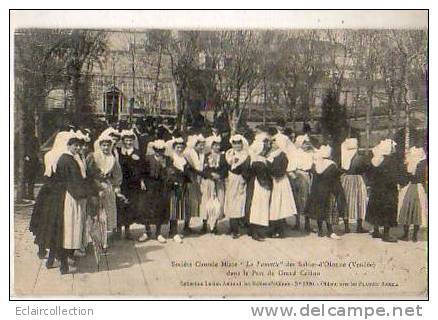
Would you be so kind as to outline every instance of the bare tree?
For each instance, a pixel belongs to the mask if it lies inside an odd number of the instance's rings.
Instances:
[[[51,54],[64,61],[64,65],[72,92],[73,103],[70,111],[73,117],[77,117],[82,110],[82,108],[87,101],[87,97],[82,89],[87,88],[87,84],[81,82],[86,79],[86,75],[90,74],[96,64],[100,64],[104,58],[104,55],[107,49],[107,33],[103,31],[77,30],[70,30],[65,32],[53,49]]]
[[[280,85],[282,92],[290,117],[294,125],[297,117],[297,100],[302,90],[302,71],[300,49],[299,50],[300,43],[296,40],[297,36],[296,33],[287,32],[279,35],[277,39],[279,46],[279,53],[277,66],[272,74],[276,78]]]
[[[60,85],[66,80],[63,65],[59,60],[53,58],[51,54],[54,47],[63,35],[63,31],[53,30],[42,30],[26,29],[15,32],[14,71],[15,77],[14,81],[15,119],[14,135],[15,141],[14,145],[15,151],[15,177],[18,188],[16,197],[19,202],[22,198],[24,190],[24,156],[28,148],[27,143],[34,140],[30,138],[37,135],[41,144],[40,123],[40,115],[43,110],[46,98],[51,89]]]
[[[428,61],[427,60],[427,33],[421,30],[404,30],[402,31],[393,31],[390,35],[390,37],[393,42],[395,50],[394,51],[398,58],[400,71],[400,95],[402,99],[400,102],[404,107],[405,115],[405,151],[407,151],[410,146],[410,115],[413,108],[413,103],[415,99],[413,97],[413,92],[421,90],[427,80]],[[423,105],[421,109],[425,109]]]
[[[149,48],[157,53],[158,58],[156,79],[160,78],[162,60],[164,56],[168,56],[169,62],[170,72],[175,90],[177,122],[177,126],[182,127],[186,125],[187,114],[190,97],[190,86],[197,73],[198,41],[199,33],[194,31],[180,31],[152,30],[147,33],[149,41]],[[154,101],[159,89],[159,84],[156,80],[155,88]]]
[[[238,128],[240,122],[244,111],[254,91],[258,86],[262,78],[261,75],[264,70],[262,57],[263,53],[261,49],[262,39],[260,32],[248,30],[243,30],[239,31],[221,31],[209,34],[209,39],[205,44],[205,50],[211,59],[211,63],[215,72],[214,77],[212,77],[213,85],[216,89],[221,103],[220,110],[226,114],[231,131],[235,132]]]
[[[366,135],[366,148],[369,149],[370,145],[370,138],[372,122],[373,104],[375,93],[376,82],[378,79],[378,75],[379,67],[382,61],[382,52],[379,32],[374,30],[362,30],[351,34],[350,51],[354,58],[356,87],[365,87],[367,96],[366,113],[366,123],[365,127]]]

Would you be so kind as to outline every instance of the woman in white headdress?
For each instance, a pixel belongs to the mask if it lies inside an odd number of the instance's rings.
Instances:
[[[228,176],[226,181],[225,192],[224,215],[229,218],[230,224],[230,231],[234,239],[236,239],[240,236],[239,223],[240,220],[245,217],[247,193],[247,185],[250,174],[250,159],[248,151],[248,142],[242,135],[238,134],[231,136],[230,141],[232,148],[225,153],[225,158],[228,165]]]
[[[82,141],[82,146],[80,152],[81,159],[83,160],[84,164],[86,163],[86,159],[88,155],[90,152],[89,144],[91,141],[89,129],[85,129],[82,131],[83,130],[78,130],[77,129],[76,134]]]
[[[363,177],[367,170],[369,164],[364,157],[358,154],[358,140],[355,138],[347,138],[341,145],[341,168],[344,174],[341,177],[341,181],[345,194],[347,207],[346,208],[346,216],[344,217],[345,233],[350,233],[349,222],[351,220],[357,220],[357,233],[367,233],[368,231],[363,228],[363,221],[365,217],[367,206],[367,189]]]
[[[277,143],[278,134],[272,135],[271,148],[267,156],[267,163],[268,169],[273,180],[273,185],[271,197],[269,220],[272,228],[272,237],[276,238],[284,236],[284,230],[286,223],[286,219],[297,213],[294,196],[287,172],[289,162],[285,149],[280,147],[283,142]]]
[[[200,206],[202,197],[201,182],[203,176],[205,153],[205,138],[200,134],[198,135],[192,135],[188,137],[187,146],[185,153],[185,157],[190,167],[190,182],[187,186],[187,191],[189,202],[189,209],[190,217],[200,217]],[[185,221],[184,230],[187,234],[192,232],[190,226],[190,219],[188,216]]]
[[[265,231],[269,225],[270,203],[273,182],[268,167],[266,156],[270,147],[270,141],[269,137],[266,133],[262,133],[258,135],[250,147],[251,167],[251,177],[249,189],[252,191],[247,195],[250,201],[250,211],[249,215],[250,233],[253,239],[257,241],[262,241],[265,235]]]
[[[206,155],[204,161],[204,173],[205,177],[201,179],[201,186],[202,196],[200,208],[200,215],[203,220],[203,233],[207,232],[208,226],[213,233],[217,233],[217,221],[223,216],[223,212],[225,196],[225,179],[227,175],[228,167],[226,162],[224,153],[220,152],[221,144],[221,136],[211,136],[206,139],[206,146],[209,151]]]
[[[71,137],[67,141],[67,150],[59,158],[56,165],[56,170],[55,177],[64,184],[61,187],[64,193],[64,198],[62,214],[62,225],[58,226],[62,229],[62,244],[58,249],[61,265],[60,269],[62,274],[70,272],[67,258],[76,250],[80,250],[83,246],[83,238],[85,234],[84,229],[85,225],[87,197],[91,194],[90,186],[86,179],[86,170],[80,157],[80,152],[82,141],[75,133],[71,133]]]
[[[108,127],[108,128],[104,130],[101,134],[101,136],[108,136],[111,138],[112,142],[112,150],[111,150],[114,156],[118,159],[118,148],[120,148],[121,141],[121,134],[118,130],[113,128],[114,127]]]
[[[426,155],[423,148],[412,147],[410,148],[406,158],[406,176],[409,184],[400,191],[399,204],[399,215],[398,222],[404,226],[404,233],[401,240],[405,241],[409,241],[409,229],[411,224],[414,225],[412,240],[414,242],[418,241],[418,232],[421,226],[426,225],[427,221],[427,197],[426,193],[427,187],[427,178],[428,174],[427,161]]]
[[[122,180],[122,174],[120,165],[112,152],[113,144],[112,137],[108,134],[101,134],[94,144],[94,152],[89,154],[87,158],[87,175],[92,182],[98,196],[97,207],[88,206],[92,212],[89,213],[99,225],[100,231],[102,235],[102,246],[104,250],[108,247],[108,240],[107,236],[108,232],[116,231],[117,225],[117,214],[116,197],[120,192],[120,187]]]
[[[318,226],[318,236],[321,237],[324,235],[323,230],[323,222],[326,222],[328,236],[333,239],[340,239],[334,232],[333,226],[339,223],[339,216],[343,217],[345,212],[345,197],[340,180],[340,171],[335,162],[331,160],[332,148],[327,145],[323,145],[314,153],[314,166],[313,179],[310,193],[305,211],[305,215],[312,219],[316,219]]]
[[[65,193],[59,185],[63,183],[56,178],[55,174],[58,160],[63,153],[67,151],[67,143],[72,134],[67,131],[61,131],[56,136],[51,150],[46,153],[44,157],[45,170],[44,175],[44,183],[37,196],[33,210],[30,223],[30,230],[35,237],[34,241],[39,247],[38,255],[41,259],[45,258],[48,249],[54,248],[50,257],[46,265],[51,268],[54,262],[56,246],[59,246],[58,239],[61,238],[56,232],[60,230],[57,227],[58,212],[63,210],[63,202]]]
[[[382,141],[372,149],[373,156],[371,160],[371,164],[367,174],[370,190],[366,216],[365,220],[374,226],[373,238],[381,238],[386,242],[397,242],[397,238],[390,236],[390,228],[397,226],[397,213],[398,191],[397,185],[400,179],[395,159],[391,156],[395,149],[395,142],[390,139],[382,140]],[[384,228],[384,233],[382,237],[379,229],[382,225]]]
[[[295,169],[294,174],[290,176],[291,184],[293,191],[297,210],[295,230],[300,230],[300,218],[304,213],[307,202],[310,192],[312,177],[311,171],[313,163],[313,147],[307,134],[305,135],[301,135],[296,138],[295,145],[297,149],[295,156]],[[310,233],[310,221],[308,217],[305,217],[305,230]]]
[[[135,142],[137,138],[135,134],[132,130],[123,130],[121,133],[121,147],[117,151],[119,163],[121,167],[122,173],[121,193],[123,194],[124,198],[118,198],[117,201],[118,212],[117,221],[117,236],[121,235],[121,229],[123,225],[125,228],[125,236],[128,240],[133,238],[130,232],[130,225],[133,223],[138,221],[138,215],[136,211],[136,207],[138,202],[137,198],[142,188],[141,181],[144,165],[144,157],[141,153],[135,146]]]

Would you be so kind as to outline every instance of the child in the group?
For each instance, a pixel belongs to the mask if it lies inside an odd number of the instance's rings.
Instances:
[[[189,203],[189,214],[191,215],[186,217],[184,228],[184,232],[188,234],[193,232],[190,226],[190,217],[200,217],[200,206],[202,197],[201,184],[202,177],[204,176],[203,172],[204,166],[205,150],[205,138],[200,134],[197,135],[193,135],[188,137],[187,147],[185,151],[185,156],[190,166],[190,182],[187,187]]]
[[[166,144],[164,140],[157,140],[152,143],[153,155],[148,155],[145,157],[144,166],[141,183],[141,192],[139,193],[137,205],[137,214],[141,216],[139,219],[145,226],[145,231],[137,241],[143,242],[150,238],[151,234],[150,225],[154,224],[156,227],[155,237],[161,244],[167,241],[161,233],[161,226],[167,222],[169,218],[169,195],[167,185],[167,181],[168,169],[170,165],[170,158],[165,156]]]
[[[333,230],[333,226],[338,224],[339,216],[344,216],[345,204],[345,197],[340,180],[340,171],[335,162],[331,160],[332,148],[327,145],[323,145],[315,152],[315,156],[313,172],[313,179],[310,194],[306,208],[305,213],[308,217],[316,220],[318,224],[318,236],[321,237],[324,235],[323,230],[323,223],[325,220],[327,227],[327,235],[333,239],[340,239]]]
[[[205,176],[201,182],[202,198],[201,200],[200,215],[203,220],[203,225],[202,232],[206,234],[209,224],[210,226],[210,231],[217,234],[217,220],[222,218],[225,198],[225,181],[228,171],[228,166],[226,162],[224,153],[221,152],[221,136],[211,136],[207,138],[206,145],[210,152],[205,156],[204,171]]]
[[[230,231],[234,239],[240,238],[239,220],[245,217],[245,210],[247,194],[247,183],[249,176],[250,160],[249,155],[247,150],[248,144],[245,138],[239,134],[231,136],[230,141],[232,148],[226,152],[225,157],[229,168],[228,171],[228,177],[226,182],[225,197],[224,212],[225,216],[229,218],[230,224]]]
[[[399,215],[398,222],[404,226],[404,233],[400,240],[407,241],[409,240],[409,228],[411,224],[414,225],[412,239],[413,243],[418,241],[418,232],[421,225],[425,225],[427,221],[427,197],[426,192],[427,188],[426,184],[427,170],[427,162],[426,155],[423,148],[414,147],[410,148],[406,158],[406,176],[408,183],[400,192],[399,203]]]
[[[167,181],[169,190],[170,202],[170,222],[169,237],[178,243],[182,243],[182,238],[178,231],[178,220],[190,221],[189,203],[188,199],[187,186],[190,181],[190,171],[188,162],[184,156],[185,144],[183,137],[176,137],[172,143],[173,152],[171,154],[172,159]]]

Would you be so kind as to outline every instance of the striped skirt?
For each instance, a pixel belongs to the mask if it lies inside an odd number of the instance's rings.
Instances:
[[[335,195],[331,194],[329,197],[328,205],[326,213],[321,217],[322,219],[323,220],[330,224],[334,225],[338,225],[339,221],[339,215],[340,217],[338,206],[338,202]]]
[[[309,172],[300,170],[296,170],[295,175],[296,175],[295,179],[291,179],[291,183],[298,213],[302,214],[304,212],[310,192],[311,182],[311,176]]]
[[[199,217],[200,215],[200,208],[202,196],[201,188],[200,183],[200,179],[196,178],[193,182],[188,183],[186,189],[186,193],[185,193],[188,199],[188,210],[187,214],[188,214],[192,217]]]
[[[186,220],[190,215],[189,206],[189,202],[187,193],[187,189],[186,185],[178,185],[174,189],[170,191],[170,221]]]
[[[424,189],[422,184],[413,184],[409,183],[408,185],[400,190],[399,201],[399,213],[398,222],[401,224],[425,225],[427,222],[427,197]]]
[[[365,183],[361,175],[343,175],[341,178],[341,182],[345,193],[348,217],[349,220],[353,220],[364,219],[365,217],[367,205],[367,191]]]

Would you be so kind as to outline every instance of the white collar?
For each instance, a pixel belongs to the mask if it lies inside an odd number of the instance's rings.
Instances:
[[[384,160],[384,156],[374,156],[371,160],[372,165],[375,167],[379,167],[383,161]]]
[[[313,152],[309,152],[305,151],[302,149],[298,149],[295,160],[297,169],[299,169],[305,171],[310,170],[312,166],[313,162]]]
[[[182,171],[184,171],[184,168],[187,163],[187,162],[186,158],[182,155],[177,155],[179,154],[175,153],[173,155],[173,166],[179,170]]]
[[[238,152],[231,148],[225,153],[225,157],[228,164],[232,166],[232,168],[236,168],[237,167],[243,163],[248,159],[249,155],[245,150],[242,150]],[[236,158],[239,160],[236,162],[234,162],[235,157]]]
[[[409,174],[415,175],[418,164],[422,161],[426,159],[426,155],[424,153],[424,155],[417,157],[411,157],[407,163],[407,170]]]
[[[128,156],[133,154],[135,150],[133,147],[129,149],[127,149],[124,147],[122,147],[121,150],[121,154],[124,155],[128,155]]]
[[[185,154],[186,156],[186,160],[197,170],[202,171],[203,169],[205,153],[199,153],[193,148],[188,148]]]
[[[341,165],[344,170],[349,170],[351,165],[351,162],[354,157],[358,152],[358,149],[345,149],[347,150],[343,150],[341,154]]]
[[[271,162],[283,152],[281,149],[278,149],[269,153],[267,158],[269,162]]]
[[[325,159],[320,159],[316,161],[315,162],[315,169],[318,174],[321,174],[326,171],[326,170],[330,165],[334,164],[334,161],[330,160],[331,159],[327,159],[323,158]]]

